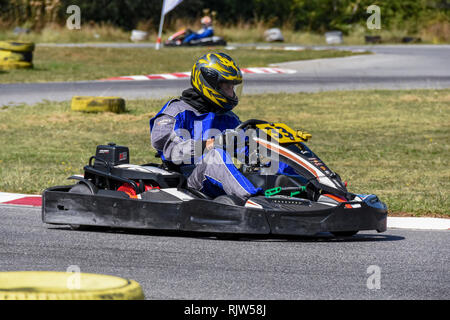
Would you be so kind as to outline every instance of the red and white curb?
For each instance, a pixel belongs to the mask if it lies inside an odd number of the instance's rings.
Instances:
[[[127,76],[113,77],[100,80],[103,81],[112,81],[135,80],[162,80],[160,79],[168,80],[172,80],[186,78],[190,78],[191,72],[178,72],[176,73],[155,74],[145,75],[137,75]],[[296,70],[279,68],[267,67],[254,67],[252,68],[241,68],[241,72],[244,74],[292,74],[297,72]]]
[[[26,206],[41,207],[42,203],[42,200],[40,195],[30,195],[22,194],[8,193],[0,192],[0,204],[7,205],[15,205]]]
[[[387,227],[391,229],[405,229],[428,230],[450,230],[450,219],[440,218],[416,217],[387,217]],[[42,203],[41,195],[32,195],[8,193],[0,192],[0,205],[12,205],[32,207],[41,207]]]

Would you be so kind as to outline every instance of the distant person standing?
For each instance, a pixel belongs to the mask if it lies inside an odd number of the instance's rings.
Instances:
[[[212,19],[208,16],[204,16],[201,20],[202,29],[198,30],[196,33],[192,33],[187,36],[186,37],[183,41],[183,43],[188,43],[193,40],[196,40],[208,37],[212,37],[214,35],[214,31],[212,25]]]

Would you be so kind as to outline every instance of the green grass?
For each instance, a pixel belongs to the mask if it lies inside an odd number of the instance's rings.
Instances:
[[[263,67],[269,64],[287,61],[349,56],[354,54],[348,51],[338,51],[334,50],[318,51],[304,50],[306,51],[258,50],[247,49],[225,50],[221,48],[164,48],[158,51],[151,48],[77,48],[43,47],[38,46],[35,50],[33,59],[34,69],[18,69],[0,73],[0,83],[35,82],[64,81],[97,80],[110,77],[121,76],[190,71],[195,62],[201,55],[213,51],[220,51],[225,52],[232,56],[241,67]]]
[[[16,40],[29,41],[37,43],[74,43],[97,42],[126,42],[130,41],[131,32],[126,32],[120,28],[105,24],[89,25],[91,24],[84,24],[81,29],[75,29],[71,30],[63,26],[52,24],[47,26],[46,26],[40,31],[32,31],[28,33],[14,34],[12,26],[8,28],[4,26],[0,32],[0,40]]]
[[[394,91],[380,91],[328,92],[319,93],[273,94],[244,96],[236,111],[241,119],[256,118],[285,123],[295,128],[304,128],[314,136],[308,145],[335,171],[346,181],[351,192],[376,194],[388,204],[391,213],[409,213],[415,215],[426,215],[431,214],[449,217],[450,169],[449,163],[450,127],[450,90],[428,90]],[[22,106],[3,108],[0,112],[0,190],[4,192],[40,193],[46,188],[54,185],[69,184],[65,177],[82,172],[82,168],[95,151],[96,145],[113,141],[118,144],[130,146],[131,163],[142,163],[156,161],[149,139],[148,121],[162,106],[167,99],[155,100],[127,100],[128,113],[122,114],[87,114],[70,111],[69,102],[55,103],[42,103],[35,106]]]

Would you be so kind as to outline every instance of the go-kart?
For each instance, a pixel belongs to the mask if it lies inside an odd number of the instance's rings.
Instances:
[[[183,29],[178,31],[172,35],[164,42],[164,46],[170,47],[187,46],[224,46],[228,45],[224,38],[216,36],[207,37],[195,40],[192,40],[187,43],[183,43],[184,38],[193,33],[193,31],[189,29]]]
[[[228,194],[212,198],[198,190],[188,188],[186,182],[188,173],[169,163],[134,165],[129,163],[130,156],[128,147],[111,144],[98,146],[95,154],[84,168],[84,175],[70,176],[78,183],[70,185],[50,187],[43,192],[42,219],[44,223],[68,225],[75,229],[89,226],[205,232],[218,234],[307,235],[329,232],[337,236],[351,236],[362,230],[376,230],[383,233],[386,229],[387,206],[374,195],[355,194],[348,191],[338,174],[329,169],[318,156],[305,145],[312,135],[300,130],[294,130],[283,124],[251,119],[242,123],[236,129],[217,138],[217,147],[224,147],[238,141],[247,148],[252,142],[257,148],[244,156],[240,170],[254,186],[262,189],[264,193],[245,200]],[[270,171],[270,164],[280,161],[292,167],[298,175],[282,175]],[[236,132],[251,133],[244,139],[236,139]]]

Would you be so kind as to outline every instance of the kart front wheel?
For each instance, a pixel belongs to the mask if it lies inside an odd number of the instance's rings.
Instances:
[[[79,183],[73,187],[69,190],[69,193],[90,194],[92,194],[92,193],[91,189],[85,184],[83,183]],[[68,226],[73,230],[80,230],[78,231],[87,230],[90,228],[88,226],[72,224]]]
[[[244,206],[246,201],[245,200],[233,195],[223,195],[219,196],[212,201],[223,204],[230,205]]]

